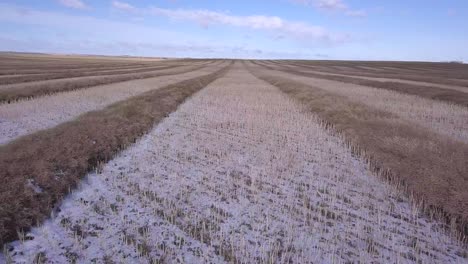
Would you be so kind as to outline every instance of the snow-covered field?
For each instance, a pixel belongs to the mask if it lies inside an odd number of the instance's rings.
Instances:
[[[0,144],[4,144],[18,137],[40,130],[52,127],[64,122],[71,120],[84,113],[90,111],[102,109],[111,104],[140,94],[150,90],[161,88],[167,85],[211,73],[219,69],[223,65],[215,64],[214,65],[202,66],[198,69],[192,66],[181,67],[181,69],[186,69],[194,68],[191,72],[123,82],[105,85],[95,86],[87,89],[83,89],[67,92],[59,93],[49,96],[40,97],[33,100],[26,100],[11,104],[0,104]]]
[[[317,118],[273,87],[259,80],[238,65],[224,77],[219,79],[195,95],[134,145],[104,166],[100,172],[88,175],[82,186],[66,199],[56,214],[48,221],[6,248],[4,257],[19,263],[43,262],[50,263],[63,263],[75,261],[79,263],[159,263],[225,263],[338,263],[346,261],[368,263],[374,261],[380,263],[466,263],[464,248],[442,231],[439,224],[430,222],[420,215],[401,194],[372,175],[365,163],[352,155],[341,139],[322,127]]]

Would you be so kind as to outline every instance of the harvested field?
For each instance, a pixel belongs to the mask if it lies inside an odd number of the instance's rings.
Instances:
[[[292,80],[313,86],[347,98],[352,101],[365,104],[374,109],[390,113],[418,125],[422,126],[426,129],[431,130],[461,141],[468,143],[468,108],[460,106],[437,101],[431,100],[417,96],[397,92],[393,90],[381,89],[367,86],[341,82],[332,80],[297,75],[295,71],[291,73],[288,71],[285,72],[275,71],[270,73],[270,75],[280,76]]]
[[[215,64],[211,66],[208,65],[199,69],[184,73],[145,79],[122,82],[106,85],[96,86],[86,89],[81,89],[69,92],[58,93],[50,96],[41,97],[34,100],[24,100],[14,104],[0,104],[0,122],[2,125],[0,128],[0,144],[3,144],[21,136],[40,130],[52,127],[66,121],[71,120],[86,112],[101,109],[111,104],[151,90],[157,89],[184,80],[211,73],[223,66],[219,64]]]
[[[33,97],[54,94],[52,93],[62,92],[85,88],[93,86],[114,83],[131,80],[157,77],[167,75],[186,73],[212,62],[206,62],[202,64],[195,63],[192,65],[183,66],[147,72],[109,75],[98,76],[82,77],[62,79],[42,81],[39,81],[31,83],[23,83],[0,86],[0,103],[16,101],[22,99],[29,99]]]
[[[311,70],[307,70],[307,68],[285,64],[281,64],[281,66],[285,67],[291,70],[299,71],[305,73],[312,73],[320,75],[324,75],[325,77],[334,76],[342,77],[346,80],[345,78],[352,78],[349,80],[366,80],[383,82],[398,83],[410,84],[428,87],[435,87],[445,89],[449,89],[456,90],[462,92],[468,93],[468,87],[459,86],[443,84],[420,81],[405,80],[397,78],[379,77],[357,76],[352,74],[348,72],[344,74]],[[372,71],[376,70],[369,67],[363,67],[363,69],[367,69]],[[275,64],[265,64],[269,66],[273,66]],[[282,70],[279,67],[278,70]]]
[[[334,68],[333,65],[316,62],[311,63],[297,62],[282,62],[272,61],[279,65],[287,65],[303,67],[305,69],[311,69],[328,73],[353,75],[357,77],[372,77],[410,80],[424,82],[468,87],[468,67],[462,64],[462,65],[446,63],[441,63],[441,67],[436,63],[429,63],[428,68],[420,68],[417,63],[377,62],[367,62],[363,63],[357,62],[346,62],[347,70]],[[367,65],[367,67],[380,67],[392,65],[394,66],[392,70],[387,69],[378,73],[374,73],[368,70],[359,69],[359,65]],[[333,64],[339,64],[343,62],[330,62]]]
[[[468,67],[466,64],[454,63],[445,63],[423,62],[412,62],[390,61],[287,61],[294,63],[299,63],[305,66],[311,65],[312,66],[327,66],[331,67],[342,66],[346,66],[351,68],[355,68],[358,66],[363,66],[375,68],[390,68],[385,72],[392,73],[400,73],[403,71],[428,71],[439,76],[436,77],[445,77],[452,76],[451,78],[467,79],[468,77],[467,73]]]
[[[26,136],[0,147],[0,178],[7,183],[0,186],[0,201],[16,201],[12,203],[3,203],[0,212],[0,236],[4,242],[17,237],[16,230],[25,229],[40,222],[49,214],[53,207],[70,189],[74,187],[85,174],[111,158],[115,153],[128,145],[150,129],[153,124],[163,119],[167,114],[176,109],[183,100],[222,74],[223,69],[213,73],[166,86],[109,106],[101,110],[87,113],[72,121]]]
[[[468,107],[468,88],[451,86],[449,89],[435,86],[425,86],[421,84],[411,84],[399,81],[380,81],[368,79],[357,78],[341,75],[320,74],[315,72],[305,71],[283,67],[270,66],[267,64],[256,64],[262,65],[270,69],[273,69],[304,76],[339,81],[345,83],[349,83],[396,91],[400,93],[404,93],[448,102]]]
[[[325,83],[320,80],[308,79],[304,80],[272,71],[263,71],[259,69],[254,70],[259,77],[278,87],[283,91],[302,103],[345,136],[361,155],[370,159],[375,170],[398,185],[402,185],[421,207],[434,213],[438,210],[449,220],[462,238],[468,234],[468,181],[466,177],[468,169],[468,144],[465,137],[466,129],[460,129],[458,134],[454,129],[446,134],[435,125],[431,127],[430,123],[435,124],[435,119],[444,119],[435,117],[422,118],[428,113],[422,113],[411,116],[404,109],[419,105],[421,109],[431,110],[432,105],[421,98],[408,98],[406,102],[402,99],[404,95],[392,98],[391,94],[379,94],[372,98],[372,91],[366,91],[371,96],[352,96],[359,93],[359,87],[347,87],[339,83]],[[467,114],[466,109],[455,109],[454,114],[460,111],[463,116]],[[459,119],[459,124],[466,124],[468,119]],[[387,107],[382,107],[387,100]],[[392,104],[399,107],[391,108]],[[447,104],[446,109],[451,107]]]
[[[58,56],[44,55],[40,56],[28,55],[9,54],[0,52],[0,75],[8,74],[29,73],[48,73],[58,71],[63,71],[110,68],[133,67],[151,66],[158,65],[162,63],[175,63],[183,61],[181,60],[160,60],[156,59],[152,60],[141,60],[136,58],[132,59],[119,58],[93,57],[88,56],[86,57]]]
[[[25,75],[38,75],[65,73],[93,71],[103,71],[116,70],[137,68],[141,68],[148,67],[148,65],[142,65],[136,64],[138,65],[122,65],[116,66],[104,65],[98,66],[100,65],[94,65],[78,67],[79,66],[67,67],[59,66],[47,67],[38,69],[37,67],[29,68],[18,69],[14,69],[15,66],[8,66],[6,69],[8,70],[0,70],[0,76]],[[168,65],[178,63],[176,61],[169,63],[163,63]],[[149,66],[154,66],[153,64]]]
[[[97,68],[96,70],[90,71],[88,68],[83,71],[76,70],[56,73],[37,74],[29,75],[16,75],[8,77],[4,76],[0,76],[0,85],[12,84],[19,83],[39,81],[57,79],[71,78],[75,77],[90,76],[96,76],[116,74],[123,74],[134,73],[147,72],[156,70],[160,70],[174,68],[180,65],[163,65],[161,66],[144,67],[126,68],[116,68],[118,69],[109,68],[102,70],[102,68]]]
[[[27,100],[22,96],[0,106],[0,180],[0,242],[4,247],[0,262],[25,263],[386,263],[468,263],[468,105],[427,96],[434,87],[452,95],[468,88],[450,82],[462,82],[464,66],[413,62],[289,61],[161,60],[138,58],[65,57],[0,54],[7,57],[0,65],[6,80],[32,80],[14,84],[23,92],[40,91]],[[428,72],[438,82],[431,82],[426,76]],[[45,80],[46,76],[66,78]],[[387,85],[375,87],[372,82]]]
[[[99,174],[90,174],[84,184],[66,200],[57,216],[29,234],[30,239],[14,244],[9,256],[16,262],[25,263],[39,258],[48,262],[58,263],[76,260],[86,262],[91,260],[117,262],[137,261],[143,263],[174,261],[189,263],[201,262],[270,263],[340,262],[345,260],[388,262],[463,262],[464,249],[435,223],[421,217],[397,191],[374,177],[363,161],[354,157],[342,139],[323,127],[317,117],[276,88],[254,77],[238,64],[235,68],[197,94],[134,145],[106,165]]]

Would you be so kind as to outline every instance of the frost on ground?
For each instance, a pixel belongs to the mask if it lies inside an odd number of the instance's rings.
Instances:
[[[134,96],[178,82],[214,72],[222,66],[218,64],[216,65],[205,66],[190,72],[180,74],[163,76],[152,78],[129,81],[118,83],[97,86],[86,89],[81,89],[73,91],[54,94],[54,95],[35,98],[32,100],[26,100],[11,104],[0,104],[0,144],[4,144],[14,139],[24,135],[55,126],[59,124],[73,119],[86,112],[102,109],[107,106],[118,101],[124,100]]]
[[[332,135],[320,125],[317,119],[275,88],[255,78],[238,65],[224,77],[219,79],[197,94],[142,139],[106,165],[99,174],[90,174],[80,189],[74,192],[62,205],[59,212],[50,220],[7,248],[7,257],[18,263],[37,261],[60,263],[75,261],[82,263],[96,262],[181,263],[231,262],[240,263],[331,263],[348,261],[368,263],[374,261],[385,263],[415,262],[466,263],[466,250],[442,230],[438,224],[421,217],[405,198],[371,174],[364,163],[353,156],[340,138]]]

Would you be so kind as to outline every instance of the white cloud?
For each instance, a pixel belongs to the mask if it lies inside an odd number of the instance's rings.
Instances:
[[[127,2],[116,1],[112,1],[112,6],[117,9],[128,12],[130,12],[134,13],[138,11],[137,8],[136,8],[130,4],[126,3]]]
[[[217,58],[261,59],[294,59],[319,58],[327,55],[313,55],[305,52],[274,51],[259,49],[249,48],[242,46],[235,46],[212,44],[207,45],[196,43],[185,43],[180,44],[168,43],[164,43],[125,41],[119,41],[111,43],[98,42],[94,41],[72,41],[68,40],[62,41],[54,41],[33,39],[23,40],[0,35],[0,50],[6,51],[27,52],[55,53],[68,54],[86,54],[109,55],[125,55],[144,56],[167,57]]]
[[[315,0],[314,3],[317,8],[328,10],[345,10],[349,8],[340,0]]]
[[[89,7],[83,2],[84,1],[79,0],[59,0],[59,3],[67,7],[78,9],[85,9]]]
[[[322,10],[332,12],[339,12],[349,16],[360,17],[362,17],[367,16],[367,12],[364,10],[356,10],[352,9],[346,4],[341,0],[289,0],[292,2],[303,5],[308,6],[312,6],[320,10]]]
[[[77,39],[82,38],[101,40],[113,41],[129,39],[146,39],[149,41],[155,41],[162,37],[168,39],[179,39],[185,35],[179,34],[176,32],[163,30],[153,26],[146,26],[140,24],[95,17],[88,15],[73,15],[59,12],[38,10],[29,8],[11,5],[0,4],[0,23],[12,23],[20,25],[24,25],[38,30],[44,28],[48,28],[57,32],[65,32]],[[50,37],[49,35],[45,35],[44,38]],[[188,37],[197,37],[189,35]]]
[[[175,10],[158,9],[167,13],[163,16],[173,19],[189,20],[194,23],[199,23],[203,21],[209,25],[220,25],[245,28],[253,31],[245,30],[243,34],[248,34],[252,38],[247,41],[223,40],[210,32],[207,35],[189,32],[179,32],[175,30],[166,30],[156,27],[128,21],[94,17],[89,14],[85,15],[70,14],[54,11],[47,11],[0,3],[0,23],[7,24],[12,23],[22,28],[22,32],[44,32],[44,34],[4,33],[0,30],[0,50],[76,53],[118,55],[126,54],[148,56],[207,57],[258,58],[313,58],[315,52],[309,48],[316,48],[315,41],[338,41],[344,39],[321,28],[302,23],[288,21],[278,17],[262,16],[235,16],[217,12],[189,10],[179,10],[175,13],[171,12]],[[297,46],[292,50],[287,48],[271,47],[265,43],[265,38],[253,30],[262,30],[275,41],[275,37],[283,39],[292,38],[297,39],[301,46]],[[136,13],[144,15],[154,15],[155,10],[137,8]]]
[[[279,35],[303,41],[312,41],[325,42],[331,44],[335,44],[349,40],[349,37],[345,35],[332,33],[322,27],[307,24],[307,23],[291,21],[275,16],[254,15],[248,16],[236,16],[225,13],[206,10],[178,9],[167,9],[155,7],[151,7],[148,12],[154,15],[167,17],[174,20],[191,21],[206,27],[213,25],[223,25],[248,28],[255,30],[263,30],[272,33],[277,36]]]
[[[348,10],[344,12],[346,13],[345,14],[349,16],[358,17],[365,17],[367,16],[367,12],[363,10]]]

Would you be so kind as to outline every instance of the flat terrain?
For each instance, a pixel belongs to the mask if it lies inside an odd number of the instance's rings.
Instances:
[[[143,93],[152,90],[185,80],[216,71],[221,65],[218,63],[200,68],[191,66],[186,68],[191,70],[184,73],[175,73],[156,77],[127,81],[104,85],[94,86],[87,89],[80,89],[65,93],[57,93],[50,96],[41,97],[34,100],[25,100],[12,104],[0,104],[0,110],[2,114],[4,126],[0,127],[0,143],[5,143],[20,136],[51,127],[72,119],[77,117],[81,114],[89,111],[101,109],[111,104]]]
[[[0,116],[0,177],[5,184],[0,186],[0,236],[4,249],[0,261],[19,263],[115,262],[160,263],[317,263],[353,262],[402,263],[466,263],[468,259],[468,107],[463,100],[468,97],[468,65],[408,62],[280,61],[166,60],[143,58],[96,57],[2,54],[0,62]]]

